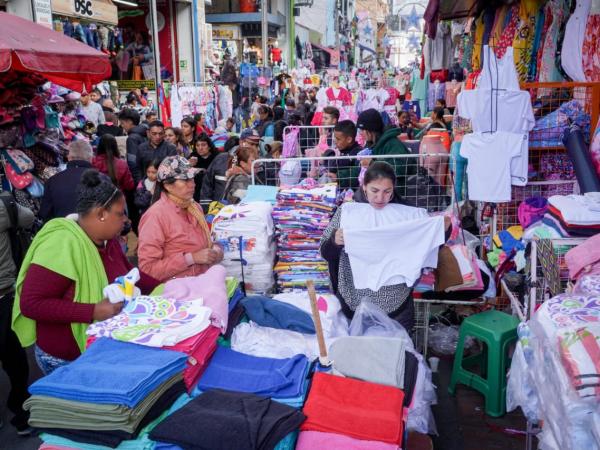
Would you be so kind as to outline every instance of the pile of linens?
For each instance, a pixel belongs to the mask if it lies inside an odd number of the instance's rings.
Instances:
[[[116,447],[123,441],[140,439],[138,448],[144,448],[142,431],[166,411],[185,390],[183,375],[187,357],[184,353],[138,345],[100,337],[76,360],[32,384],[29,389],[32,395],[23,406],[30,411],[30,425],[44,432],[42,439],[47,443],[59,441],[71,448],[81,448],[80,443]]]
[[[274,270],[277,276],[277,283],[280,292],[284,292],[296,289],[305,289],[307,279],[314,280],[316,290],[329,291],[329,277],[327,264],[319,254],[319,245],[322,235],[330,220],[334,210],[337,194],[337,188],[335,184],[326,185],[306,186],[301,185],[285,189],[281,189],[277,196],[277,203],[273,210],[272,215],[276,230],[278,262],[275,266]]]
[[[265,201],[259,201],[245,204],[229,205],[221,209],[214,219],[212,225],[212,233],[214,240],[224,249],[224,259],[222,263],[226,268],[228,275],[244,281],[248,293],[266,293],[271,291],[274,285],[273,267],[275,256],[274,227],[271,215],[272,207],[270,203]],[[242,260],[246,262],[243,268],[243,278],[242,275]]]
[[[146,346],[161,348],[182,352],[188,356],[184,377],[187,388],[191,389],[207,365],[211,356],[216,349],[216,342],[219,334],[227,329],[228,321],[228,296],[224,266],[217,265],[212,267],[204,274],[194,277],[170,280],[165,284],[160,296],[141,296],[134,299],[125,306],[121,313],[107,320],[90,325],[87,330],[89,343],[100,337],[105,337]]]
[[[558,234],[558,237],[589,237],[594,235],[600,233],[600,193],[588,193],[583,195],[559,195],[553,196],[548,199],[549,206],[547,211],[542,220],[543,224],[551,228]]]

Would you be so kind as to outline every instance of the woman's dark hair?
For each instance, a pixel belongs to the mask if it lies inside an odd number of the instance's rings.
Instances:
[[[234,166],[239,166],[241,162],[248,162],[251,156],[256,156],[256,151],[249,147],[238,147],[238,148],[234,155],[229,156],[227,168],[228,166],[228,170]]]
[[[202,133],[194,139],[193,146],[194,146],[193,151],[196,151],[196,144],[199,142],[205,142],[208,144],[210,153],[214,155],[215,154],[217,153],[217,149],[212,140],[206,133]]]
[[[273,112],[271,108],[266,105],[261,105],[258,109],[258,113],[261,114],[267,114],[267,120],[272,120],[273,118]]]
[[[274,127],[274,141],[283,141],[283,135],[285,127],[289,125],[288,124],[287,122],[283,120],[279,120],[275,122]]]
[[[273,121],[275,122],[281,120],[283,120],[285,114],[285,110],[280,106],[274,106],[273,109]]]
[[[108,175],[114,184],[117,185],[117,181],[115,163],[115,159],[120,159],[120,154],[118,146],[116,139],[113,135],[109,134],[105,134],[101,136],[101,137],[96,151],[97,155],[106,155]]]
[[[118,200],[123,197],[123,193],[112,182],[109,177],[101,173],[95,169],[88,169],[83,174],[77,189],[77,196],[76,213],[82,216],[86,216],[93,208],[100,207],[108,210]]]
[[[197,123],[199,123],[201,120],[203,116],[203,114],[202,113],[198,113],[193,116],[193,120]]]
[[[444,108],[442,107],[435,107],[433,110],[432,115],[432,119],[435,120],[439,120],[443,121],[444,119]]]
[[[151,167],[156,169],[157,171],[159,167],[159,166],[162,161],[162,159],[160,158],[155,158],[150,162],[146,168],[146,169]],[[144,175],[145,177],[145,174]]]
[[[234,147],[239,145],[240,139],[238,136],[232,136],[224,143],[223,150],[224,153],[228,153]]]
[[[167,127],[166,129],[165,127],[165,132],[169,130],[173,131],[175,135],[177,140],[177,144],[183,146],[187,145],[187,142],[185,142],[183,134],[181,128],[175,127]]]
[[[382,161],[376,161],[371,163],[365,173],[364,180],[363,184],[366,185],[373,181],[380,179],[389,179],[395,187],[396,179],[396,174],[393,167],[389,163]]]
[[[153,204],[160,199],[163,192],[167,192],[164,186],[166,185],[175,183],[176,179],[172,178],[170,178],[165,180],[156,182],[155,189],[151,200],[151,204]]]
[[[135,102],[139,103],[140,101],[138,96],[134,92],[130,92],[127,96],[126,98],[126,102],[127,104],[131,104]]]
[[[378,131],[375,131],[371,132],[373,136],[373,140],[367,141],[365,145],[367,146],[365,147],[373,148],[371,147],[375,146],[380,139],[383,133]]]

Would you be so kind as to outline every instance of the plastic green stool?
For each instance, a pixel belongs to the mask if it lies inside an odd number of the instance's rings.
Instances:
[[[451,379],[448,390],[450,394],[454,395],[457,382],[471,387],[483,394],[485,398],[485,411],[489,416],[498,417],[506,414],[506,373],[510,363],[507,353],[510,344],[517,340],[517,326],[519,322],[517,318],[502,312],[490,310],[467,317],[460,327],[459,335]],[[485,343],[484,351],[463,359],[465,339],[468,335]],[[466,369],[466,367],[480,366],[482,373],[482,377]]]

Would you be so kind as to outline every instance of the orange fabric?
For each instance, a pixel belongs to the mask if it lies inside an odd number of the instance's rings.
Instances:
[[[180,208],[164,194],[142,217],[139,226],[139,241],[138,248],[139,266],[142,271],[163,282],[173,278],[178,278],[203,274],[209,268],[205,265],[195,264],[188,265],[187,253],[191,253],[208,248],[209,244],[205,229],[199,226],[196,218],[185,209]],[[200,206],[196,204],[200,214],[203,214]]]

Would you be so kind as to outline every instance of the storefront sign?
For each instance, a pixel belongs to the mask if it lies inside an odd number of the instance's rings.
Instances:
[[[155,90],[156,86],[155,84],[155,80],[118,80],[116,81],[119,91],[130,91],[134,89],[140,89],[146,86],[150,90]]]
[[[188,63],[187,65],[187,60],[180,60],[179,65],[180,69],[185,70],[187,69]]]
[[[117,7],[111,3],[104,0],[52,0],[52,10],[54,14],[64,15],[71,17],[77,17],[97,22],[118,25],[118,14]]]
[[[52,9],[51,0],[33,0],[35,22],[41,25],[45,26],[49,28],[53,28],[52,19]]]
[[[239,27],[218,25],[213,25],[212,32],[212,40],[235,40],[240,39]]]

